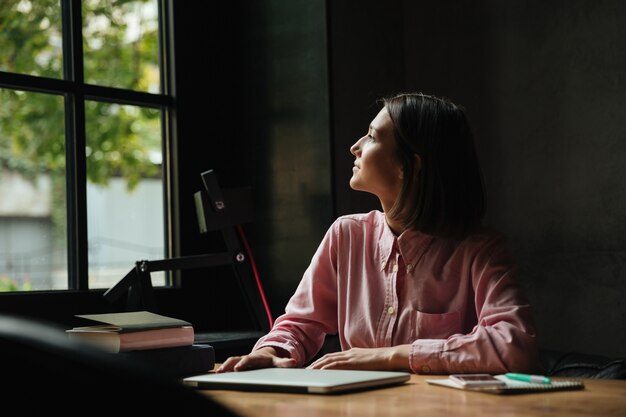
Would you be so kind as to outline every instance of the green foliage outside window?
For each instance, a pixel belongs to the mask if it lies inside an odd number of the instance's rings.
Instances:
[[[84,64],[86,82],[120,88],[145,91],[158,89],[159,81],[158,62],[158,30],[156,19],[126,18],[132,11],[141,12],[146,5],[155,5],[153,0],[90,0],[83,2]],[[150,151],[161,151],[159,112],[152,109],[135,109],[129,106],[117,106],[106,103],[93,102],[87,116],[87,177],[90,182],[105,185],[113,174],[123,176],[131,190],[142,177],[157,175],[159,169],[150,158]],[[12,170],[32,179],[42,172],[65,174],[64,105],[56,96],[3,89],[0,93],[0,168]],[[0,71],[56,78],[61,78],[63,66],[61,48],[61,16],[59,0],[9,0],[0,3]]]

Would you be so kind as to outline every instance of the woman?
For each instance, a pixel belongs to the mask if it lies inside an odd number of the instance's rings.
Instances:
[[[421,94],[402,94],[384,100],[384,106],[371,123],[367,133],[349,149],[355,158],[350,187],[372,193],[379,198],[383,210],[339,217],[327,232],[295,293],[269,333],[258,341],[249,355],[228,358],[217,372],[223,372],[265,367],[309,367],[315,369],[409,370],[418,373],[508,372],[530,372],[539,369],[536,339],[531,309],[522,290],[514,281],[512,261],[501,236],[480,226],[484,208],[482,180],[471,133],[464,111],[449,101]],[[338,334],[342,349],[311,362],[329,334]]]

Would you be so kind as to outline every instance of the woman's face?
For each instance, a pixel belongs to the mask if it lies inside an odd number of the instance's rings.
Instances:
[[[385,210],[391,209],[402,188],[403,176],[403,171],[396,155],[396,144],[393,132],[393,125],[386,109],[384,107],[373,120],[366,135],[362,137],[350,148],[350,152],[356,157],[354,164],[352,177],[349,185],[355,190],[370,192],[379,198]]]

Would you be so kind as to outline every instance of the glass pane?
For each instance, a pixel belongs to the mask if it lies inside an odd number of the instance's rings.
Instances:
[[[87,157],[87,174],[88,178],[87,201],[89,266],[89,288],[108,288],[124,277],[137,261],[162,259],[164,255],[164,203],[161,164],[162,160],[160,111],[148,108],[88,101],[86,105]],[[152,273],[153,285],[164,285],[164,273]]]
[[[87,83],[155,93],[160,93],[160,83],[158,43],[158,13],[157,0],[133,0],[129,1],[109,0],[83,0],[84,75]]]
[[[68,289],[66,238],[66,209],[65,162],[63,97],[0,88],[0,291]]]
[[[0,5],[0,71],[19,73],[56,78],[61,78],[63,73],[60,0],[1,0]]]

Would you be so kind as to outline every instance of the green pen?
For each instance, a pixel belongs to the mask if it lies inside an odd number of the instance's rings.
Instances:
[[[505,377],[509,379],[526,382],[532,383],[547,384],[551,384],[551,379],[548,377],[539,375],[535,375],[515,373],[505,373]]]

